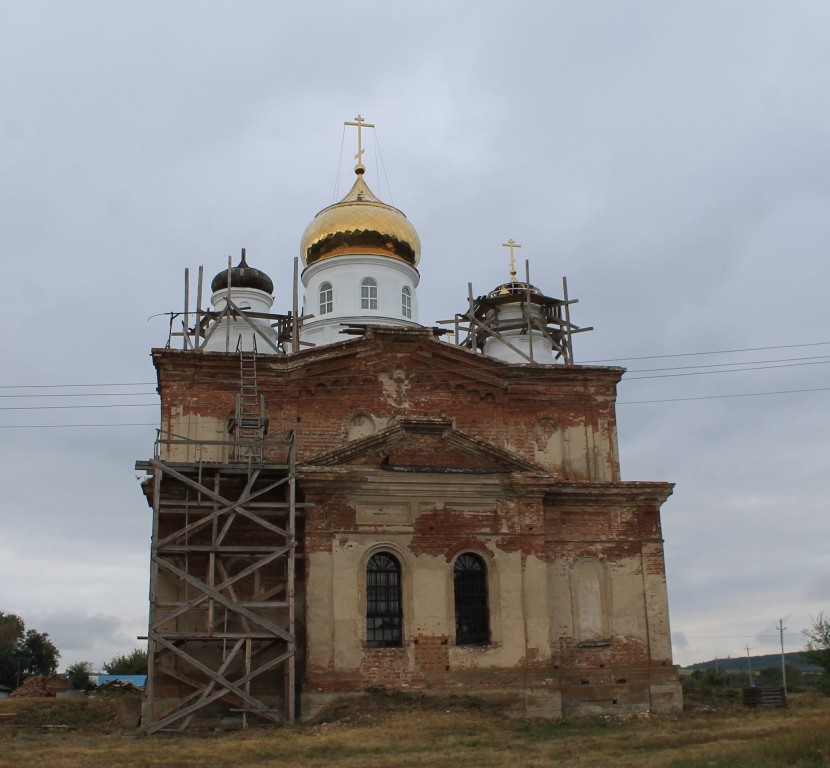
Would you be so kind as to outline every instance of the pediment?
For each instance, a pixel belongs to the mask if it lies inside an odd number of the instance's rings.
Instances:
[[[426,375],[430,380],[451,378],[455,381],[501,391],[505,386],[503,371],[507,364],[502,361],[481,355],[474,355],[465,349],[435,340],[430,330],[421,328],[413,329],[389,328],[370,326],[362,336],[351,338],[346,334],[343,341],[303,350],[278,362],[285,367],[290,376],[315,384],[321,381],[328,385],[357,380],[369,383],[380,374],[391,375],[393,367],[403,369],[408,376],[421,379]],[[395,366],[389,367],[389,352],[394,352]]]
[[[457,430],[452,422],[447,420],[422,418],[399,419],[394,425],[375,434],[355,440],[345,445],[307,460],[305,464],[315,466],[356,466],[401,472],[480,473],[484,474],[522,472],[534,473],[547,472],[542,467],[519,456]]]

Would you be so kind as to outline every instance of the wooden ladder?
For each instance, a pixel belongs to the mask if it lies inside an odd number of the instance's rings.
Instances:
[[[265,431],[265,419],[264,398],[258,393],[257,374],[257,357],[255,343],[252,351],[246,351],[238,347],[240,363],[240,391],[237,396],[236,409],[236,442],[237,460],[244,460],[260,462],[263,460],[263,442]]]

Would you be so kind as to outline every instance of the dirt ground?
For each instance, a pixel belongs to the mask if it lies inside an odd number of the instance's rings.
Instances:
[[[312,724],[279,728],[256,728],[235,732],[220,732],[213,728],[196,734],[143,736],[137,726],[141,702],[138,697],[67,699],[24,699],[0,701],[0,767],[7,768],[108,768],[162,766],[169,768],[290,767],[342,766],[346,768],[408,768],[418,766],[457,768],[460,764],[514,768],[618,766],[622,768],[819,768],[830,765],[830,700],[813,696],[795,700],[788,709],[751,711],[733,705],[714,707],[699,703],[681,716],[599,717],[571,722],[505,719],[497,710],[468,697],[437,698],[380,693],[341,703]]]

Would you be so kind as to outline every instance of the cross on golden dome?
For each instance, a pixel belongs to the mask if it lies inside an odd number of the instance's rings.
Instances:
[[[519,243],[518,245],[512,238],[501,245],[510,249],[510,281],[515,283],[517,280],[516,265],[514,249],[522,247]]]
[[[351,121],[347,121],[343,124],[347,126],[357,127],[358,150],[355,158],[357,161],[355,168],[356,173],[361,174],[365,171],[365,167],[362,162],[362,156],[365,151],[362,146],[362,128],[375,128],[374,124],[366,123],[364,118],[360,114]]]

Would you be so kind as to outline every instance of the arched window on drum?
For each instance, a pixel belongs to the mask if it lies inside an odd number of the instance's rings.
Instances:
[[[333,288],[331,282],[324,282],[320,285],[319,292],[319,311],[320,315],[331,313],[333,310]]]
[[[378,286],[377,282],[374,278],[369,277],[362,279],[361,286],[361,309],[378,310]]]

